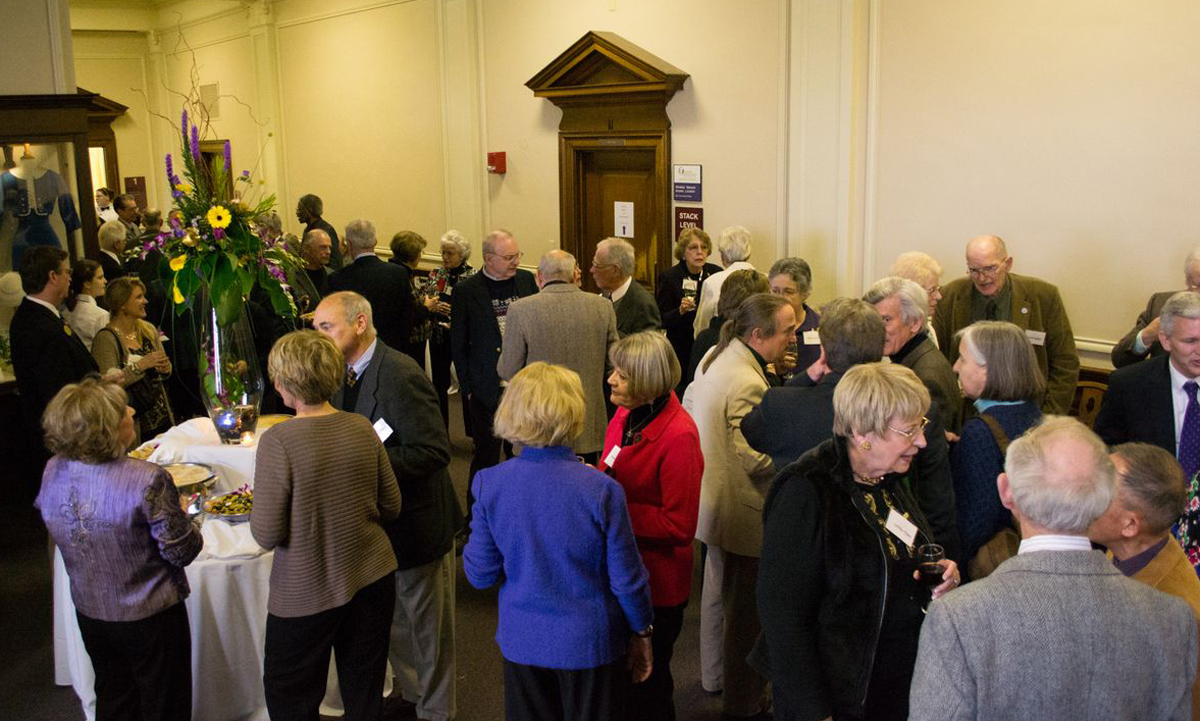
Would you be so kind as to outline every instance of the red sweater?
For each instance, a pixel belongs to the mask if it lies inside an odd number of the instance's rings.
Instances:
[[[696,425],[672,393],[665,407],[641,433],[642,437],[637,443],[621,449],[610,472],[625,490],[632,527],[643,562],[649,573],[653,606],[665,607],[683,604],[689,598],[693,561],[693,541],[696,530],[703,459]],[[628,413],[627,409],[619,408],[608,426],[599,469],[605,472],[610,452],[620,443]]]

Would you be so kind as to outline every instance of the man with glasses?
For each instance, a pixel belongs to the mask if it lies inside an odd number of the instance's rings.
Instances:
[[[467,488],[467,519],[469,524],[473,503],[471,481],[478,470],[495,465],[499,462],[502,443],[492,432],[492,422],[502,392],[501,381],[497,368],[503,344],[506,318],[509,306],[520,298],[537,294],[538,287],[533,273],[519,268],[522,255],[513,234],[501,229],[490,232],[482,243],[483,265],[480,272],[458,281],[451,299],[451,321],[450,325],[452,356],[458,375],[460,390],[467,398],[473,431],[474,450]]]
[[[1155,292],[1150,298],[1145,309],[1137,318],[1134,326],[1114,347],[1111,353],[1112,363],[1116,369],[1150,358],[1161,356],[1166,352],[1158,340],[1160,329],[1160,317],[1163,307],[1168,299],[1177,292],[1173,291]],[[1193,292],[1200,291],[1200,247],[1188,254],[1184,264],[1186,290]]]
[[[603,296],[612,301],[616,317],[618,334],[622,338],[633,333],[648,330],[659,330],[661,326],[661,315],[652,295],[632,277],[635,267],[635,251],[632,244],[621,238],[606,238],[597,245],[590,271]]]
[[[1071,407],[1079,372],[1079,360],[1069,319],[1057,287],[1040,279],[1011,273],[1013,259],[1008,255],[1003,239],[992,235],[983,235],[972,239],[967,245],[966,256],[968,276],[954,280],[942,289],[943,297],[936,309],[933,323],[939,346],[952,365],[958,357],[958,345],[953,338],[958,331],[979,320],[1009,321],[1022,328],[1033,345],[1038,364],[1047,382],[1047,391],[1041,408],[1047,414],[1066,414]]]

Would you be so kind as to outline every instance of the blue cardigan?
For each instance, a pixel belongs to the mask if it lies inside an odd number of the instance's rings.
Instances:
[[[999,501],[996,478],[1004,470],[1004,459],[989,428],[979,417],[972,417],[962,427],[960,438],[951,451],[951,465],[957,508],[957,521],[965,559],[972,559],[979,548],[1003,528],[1011,524],[1011,514]],[[1038,406],[1029,402],[1012,405],[994,405],[982,412],[996,418],[1011,442],[1041,420],[1042,415]]]
[[[626,655],[631,630],[643,630],[653,619],[647,573],[641,561],[632,532],[624,492],[615,480],[578,460],[571,448],[525,448],[519,457],[477,473],[472,484],[475,500],[470,539],[462,555],[467,580],[478,589],[500,583],[497,642],[504,657],[514,663],[559,669],[586,669],[608,664]]]

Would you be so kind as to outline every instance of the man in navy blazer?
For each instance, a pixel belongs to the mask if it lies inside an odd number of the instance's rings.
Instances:
[[[1159,320],[1158,341],[1167,353],[1118,369],[1111,374],[1094,427],[1097,434],[1110,446],[1132,441],[1152,443],[1175,455],[1188,401],[1184,383],[1200,379],[1200,294],[1181,290],[1163,304]]]
[[[13,368],[20,394],[25,428],[29,446],[39,458],[36,462],[39,479],[42,464],[50,457],[43,444],[40,423],[42,413],[49,402],[65,385],[81,380],[87,373],[98,371],[98,366],[83,342],[74,334],[57,309],[66,298],[70,281],[70,271],[67,252],[52,246],[33,246],[24,252],[20,273],[23,288],[26,294],[14,314],[9,329]]]
[[[846,370],[859,363],[880,362],[885,342],[885,329],[881,316],[870,304],[858,299],[841,298],[831,302],[822,309],[819,332],[823,356],[810,368],[809,373],[820,374],[815,381],[806,373],[798,373],[787,386],[768,389],[761,403],[742,420],[742,433],[751,447],[772,457],[777,472],[820,443],[832,437],[834,388]],[[915,480],[913,490],[923,513],[950,559],[958,559],[959,545],[952,480],[950,476],[949,449],[935,403],[927,413],[931,423],[925,433],[928,445],[919,451],[913,470]]]
[[[353,261],[329,277],[328,285],[329,291],[353,291],[365,297],[371,305],[378,334],[386,345],[397,350],[407,348],[412,328],[414,309],[411,281],[408,270],[400,265],[384,262],[375,253],[377,242],[376,228],[368,219],[357,219],[349,223],[345,229],[344,238]]]
[[[389,656],[402,698],[415,704],[418,718],[453,719],[456,713],[454,590],[455,568],[454,537],[463,517],[448,474],[449,444],[432,384],[414,360],[377,339],[370,302],[358,293],[338,292],[323,299],[314,313],[314,327],[334,340],[345,356],[348,368],[346,385],[332,397],[334,407],[362,415],[374,423],[396,477],[403,502],[399,518],[384,525],[398,561],[396,606],[392,625]]]
[[[494,230],[482,241],[483,264],[480,272],[460,281],[452,294],[450,331],[453,361],[458,375],[460,392],[466,394],[472,422],[474,447],[467,492],[467,516],[469,520],[473,503],[470,481],[479,469],[499,463],[502,444],[492,433],[492,422],[501,394],[501,381],[497,368],[502,348],[504,327],[508,306],[517,299],[536,294],[539,289],[533,274],[518,267],[522,254],[513,235],[506,230]]]

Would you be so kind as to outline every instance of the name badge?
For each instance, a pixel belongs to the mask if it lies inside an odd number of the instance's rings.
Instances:
[[[802,340],[804,345],[820,345],[819,330],[810,330],[802,332]]]
[[[442,289],[442,293],[447,296],[451,296],[453,292],[454,286],[447,285]]]
[[[606,456],[604,460],[605,466],[612,467],[621,451],[621,446],[614,446]]]
[[[393,430],[385,419],[381,418],[373,424],[373,426],[381,442],[385,442],[392,434]]]
[[[898,538],[907,546],[912,546],[914,542],[918,529],[916,525],[908,519],[891,508],[885,525],[886,529]]]
[[[688,278],[684,278],[682,282],[682,290],[695,292],[698,287],[698,281]]]
[[[1025,333],[1032,345],[1039,346],[1044,346],[1046,339],[1046,331],[1026,330]]]

